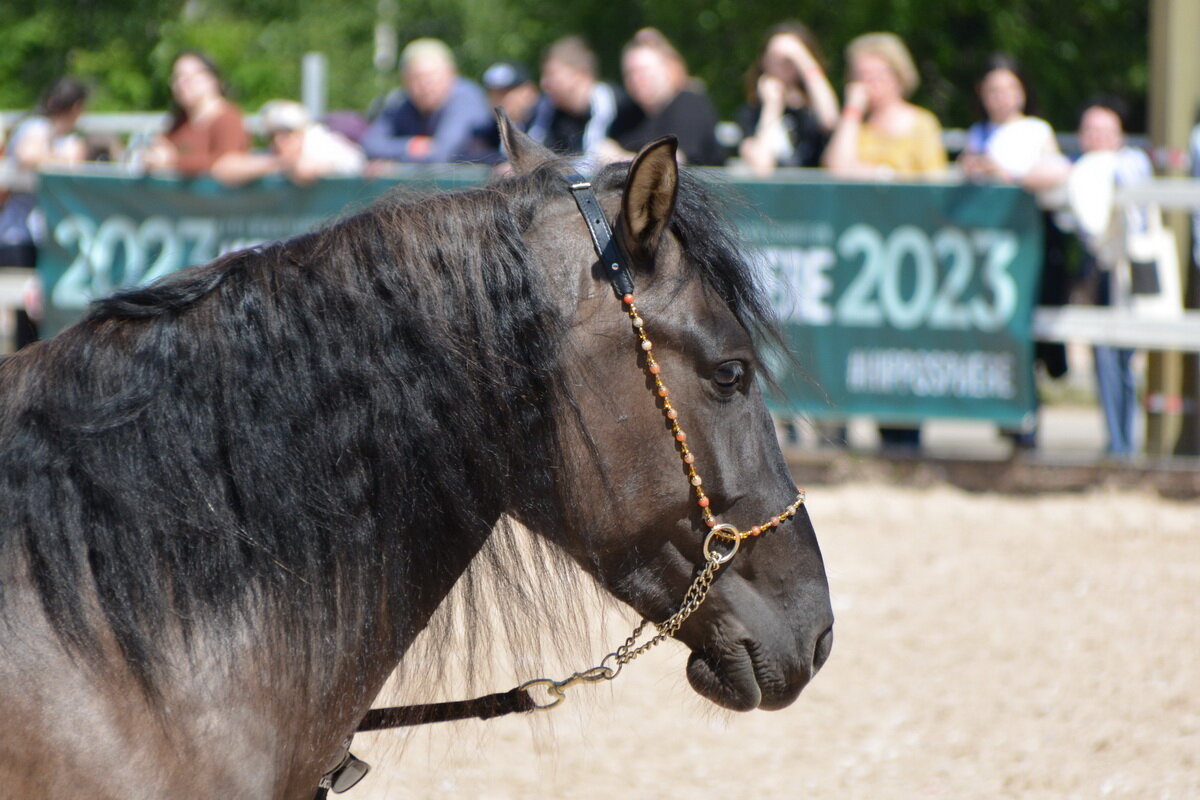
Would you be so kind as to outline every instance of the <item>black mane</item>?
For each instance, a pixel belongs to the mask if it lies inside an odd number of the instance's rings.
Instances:
[[[0,556],[23,561],[60,636],[84,654],[98,654],[97,624],[84,598],[90,586],[127,660],[148,689],[155,685],[165,639],[221,630],[253,607],[266,606],[280,633],[308,659],[342,646],[337,634],[348,613],[369,624],[383,624],[423,581],[407,569],[447,542],[473,548],[486,537],[500,511],[549,503],[560,462],[553,411],[564,398],[557,376],[565,320],[530,261],[522,236],[540,205],[567,192],[557,164],[475,190],[382,202],[316,233],[232,255],[95,304],[82,323],[0,365]],[[701,183],[684,175],[673,229],[699,275],[752,330],[768,320],[762,295]],[[601,190],[620,189],[626,167],[612,167],[596,181]]]

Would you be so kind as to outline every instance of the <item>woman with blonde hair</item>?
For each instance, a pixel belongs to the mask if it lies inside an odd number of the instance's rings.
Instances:
[[[855,38],[845,50],[852,78],[846,87],[844,109],[823,158],[823,164],[840,177],[879,180],[940,173],[946,169],[948,160],[941,138],[942,128],[932,112],[909,103],[907,99],[919,85],[919,76],[911,55],[899,37],[891,33],[871,33]]]

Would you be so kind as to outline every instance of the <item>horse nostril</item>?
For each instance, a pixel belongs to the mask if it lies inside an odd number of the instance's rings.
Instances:
[[[818,639],[814,650],[813,661],[813,674],[819,671],[829,657],[832,648],[833,640],[833,629],[832,626],[822,633]]]

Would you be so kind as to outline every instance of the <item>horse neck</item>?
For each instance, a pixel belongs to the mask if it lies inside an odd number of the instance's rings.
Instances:
[[[549,424],[555,317],[562,313],[540,291],[511,230],[484,237],[485,225],[460,222],[461,231],[440,231],[438,246],[402,239],[403,247],[387,239],[404,235],[383,213],[352,219],[339,235],[376,248],[372,264],[328,262],[345,273],[316,287],[305,277],[276,295],[301,309],[281,315],[323,325],[311,347],[337,353],[315,378],[303,376],[312,356],[269,341],[263,349],[295,358],[295,369],[285,365],[279,373],[299,384],[288,392],[303,398],[338,387],[331,405],[339,416],[355,402],[364,406],[370,419],[360,426],[331,425],[313,414],[303,425],[317,437],[311,456],[290,459],[307,466],[308,491],[356,498],[373,522],[348,542],[331,545],[338,589],[329,596],[335,609],[339,654],[313,692],[350,698],[352,707],[365,707],[479,550],[503,510],[549,496],[546,450],[553,447]],[[358,430],[353,439],[323,436],[326,427]],[[453,273],[420,266],[421,256],[436,265],[461,264]],[[347,309],[341,319],[315,313],[317,308]],[[377,588],[375,594],[344,585],[357,579]],[[361,476],[370,488],[352,487],[346,476]],[[390,265],[399,251],[408,255],[408,265]],[[386,307],[362,308],[363,297]],[[451,210],[426,217],[444,221]],[[432,255],[416,253],[418,246],[434,251]],[[335,252],[333,239],[322,244]]]

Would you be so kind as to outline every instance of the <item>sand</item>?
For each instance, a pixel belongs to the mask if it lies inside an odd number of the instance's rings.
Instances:
[[[825,554],[837,620],[832,658],[795,704],[781,711],[736,714],[718,709],[693,693],[685,680],[685,648],[671,641],[637,662],[612,684],[575,690],[564,708],[528,717],[431,726],[414,733],[361,735],[354,748],[375,770],[346,797],[354,800],[472,798],[478,800],[550,798],[826,798],[871,800],[1013,798],[1126,798],[1133,800],[1200,798],[1200,504],[1165,500],[1151,494],[1109,491],[1029,497],[971,494],[955,489],[852,483],[810,488],[809,507]],[[592,639],[577,658],[580,669],[618,642],[631,615],[613,612],[603,639]],[[493,688],[505,689],[517,681],[501,672]]]

